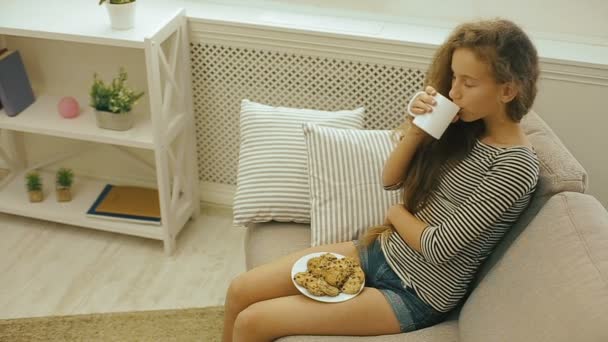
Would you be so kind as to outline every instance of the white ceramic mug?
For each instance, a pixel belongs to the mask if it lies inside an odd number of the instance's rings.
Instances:
[[[423,90],[414,95],[408,104],[407,109],[408,114],[415,117],[413,121],[414,124],[432,136],[436,139],[439,139],[448,127],[457,113],[458,113],[461,108],[441,94],[437,92],[434,98],[437,104],[433,106],[433,111],[429,113],[417,114],[412,113],[411,108],[414,100],[421,94],[427,94]]]

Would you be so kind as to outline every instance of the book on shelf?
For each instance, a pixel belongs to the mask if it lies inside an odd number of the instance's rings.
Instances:
[[[6,48],[0,48],[0,59],[3,58],[3,54],[9,50]],[[1,99],[0,100],[0,109],[1,111],[3,107]]]
[[[96,218],[146,224],[160,225],[161,221],[158,191],[156,189],[133,186],[120,186],[107,184],[87,212],[87,216]]]
[[[35,98],[33,92],[28,76],[19,51],[14,50],[2,49],[0,52],[0,108],[4,107],[5,113],[9,116],[14,116],[18,114],[34,102]]]

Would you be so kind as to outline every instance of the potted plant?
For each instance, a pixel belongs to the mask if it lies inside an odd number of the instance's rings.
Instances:
[[[71,188],[73,181],[73,177],[74,177],[73,173],[71,169],[64,168],[60,168],[56,174],[56,190],[57,200],[60,202],[71,201],[72,197],[71,192]]]
[[[111,27],[115,29],[122,30],[130,29],[134,26],[135,16],[135,0],[100,0],[99,5],[106,3],[106,7],[109,17],[110,17]]]
[[[40,174],[36,171],[31,171],[25,175],[26,181],[26,186],[28,193],[30,202],[41,202],[43,198],[42,187],[42,182]]]
[[[133,125],[133,115],[131,111],[137,100],[143,96],[144,92],[137,93],[131,89],[126,85],[127,75],[126,71],[121,66],[118,77],[113,79],[111,83],[106,85],[95,72],[94,77],[94,81],[90,91],[90,104],[96,111],[96,118],[98,127],[102,128],[122,131],[130,129]]]

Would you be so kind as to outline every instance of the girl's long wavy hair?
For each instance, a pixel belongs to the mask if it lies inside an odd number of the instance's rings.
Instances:
[[[536,84],[539,74],[538,58],[536,49],[524,31],[511,21],[500,19],[466,23],[457,27],[435,53],[433,61],[426,75],[425,86],[433,86],[438,92],[447,97],[451,88],[453,75],[451,67],[453,53],[456,49],[463,48],[471,49],[479,60],[487,64],[497,84],[512,82],[518,90],[516,97],[506,105],[507,115],[513,122],[519,122],[530,109],[536,96],[537,90]],[[403,202],[406,209],[414,214],[424,208],[441,179],[441,166],[462,160],[473,148],[477,139],[486,131],[482,119],[471,122],[464,122],[460,120],[450,125],[439,140],[431,139],[424,141],[417,150],[403,178]],[[383,225],[370,228],[361,239],[364,245],[370,245],[379,235],[390,233],[392,227]],[[406,134],[407,123],[396,129],[397,133]]]

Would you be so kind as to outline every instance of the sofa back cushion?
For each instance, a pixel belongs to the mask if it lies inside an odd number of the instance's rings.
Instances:
[[[567,192],[556,195],[549,200],[472,293],[462,308],[459,322],[461,342],[496,341],[549,341],[553,342],[568,341],[608,341],[608,330],[606,326],[608,314],[608,213],[594,197],[578,193]]]
[[[470,289],[472,291],[498,261],[516,238],[527,226],[550,197],[558,193],[567,191],[584,193],[587,189],[588,179],[586,171],[567,149],[547,124],[532,110],[522,119],[522,128],[532,143],[540,161],[540,174],[537,189],[528,208],[523,212],[518,220],[504,236],[495,249],[481,267]]]
[[[541,165],[540,178],[535,197],[549,197],[560,192],[565,191],[579,192],[584,193],[588,185],[588,179],[586,171],[581,165],[572,155],[552,130],[540,117],[537,113],[531,111],[521,120],[522,127],[533,145],[539,158]]]

